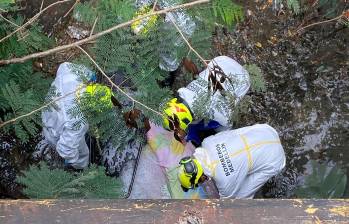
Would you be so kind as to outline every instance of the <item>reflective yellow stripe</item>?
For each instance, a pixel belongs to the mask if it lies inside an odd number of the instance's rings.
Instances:
[[[244,150],[246,151],[248,160],[248,171],[250,172],[252,169],[253,164],[251,152],[250,150],[251,148],[248,144],[246,137],[242,135],[240,135],[240,137],[242,140],[245,146]]]
[[[240,136],[245,146],[245,147],[233,153],[229,154],[229,157],[230,159],[235,157],[246,151],[248,152],[247,154],[249,162],[249,172],[251,167],[252,169],[252,157],[250,152],[258,147],[263,145],[274,144],[278,144],[282,143],[278,140],[261,141],[250,145],[249,146],[246,139],[244,136]],[[211,171],[212,175],[214,175],[215,177],[216,169],[217,165],[219,164],[219,160],[214,160],[216,161],[212,161],[211,164],[207,164],[206,161],[204,162],[206,167]]]

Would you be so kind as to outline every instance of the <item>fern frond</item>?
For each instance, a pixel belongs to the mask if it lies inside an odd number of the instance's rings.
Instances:
[[[251,87],[252,91],[257,92],[264,92],[266,89],[266,82],[263,76],[263,74],[260,68],[255,64],[249,64],[244,66],[244,68],[248,71],[250,78]]]
[[[287,2],[287,7],[292,10],[295,14],[299,14],[301,10],[300,5],[300,4],[299,0],[289,0],[285,1]]]
[[[8,120],[30,112],[40,106],[40,102],[34,99],[34,95],[31,89],[24,92],[22,92],[17,84],[11,81],[3,87],[1,96],[4,102],[6,114],[4,120]],[[21,119],[16,122],[11,126],[5,126],[5,132],[9,133],[13,131],[16,136],[24,143],[28,141],[30,137],[34,137],[38,131],[38,126],[40,123],[40,118],[37,114],[32,116]]]
[[[73,198],[81,198],[88,199],[86,198],[96,199],[101,198],[106,199],[115,198],[119,198],[123,195],[121,182],[117,179],[106,176],[104,168],[95,166],[92,166],[81,174],[73,175],[72,174],[60,169],[50,169],[44,162],[40,162],[39,167],[33,165],[26,171],[24,171],[24,175],[17,178],[17,182],[25,186],[23,191],[29,198],[42,199]]]
[[[214,0],[212,3],[212,7],[214,16],[217,18],[219,17],[225,24],[229,26],[233,25],[234,22],[238,22],[243,20],[243,11],[242,7],[234,3],[233,1],[229,0]]]

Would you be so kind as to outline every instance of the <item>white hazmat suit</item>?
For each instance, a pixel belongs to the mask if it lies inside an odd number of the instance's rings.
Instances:
[[[42,112],[43,132],[45,138],[51,145],[55,146],[58,153],[65,161],[67,163],[78,169],[82,169],[87,167],[89,162],[89,150],[85,141],[85,135],[88,129],[88,124],[81,123],[80,127],[76,125],[78,118],[73,118],[67,111],[75,105],[74,99],[79,95],[85,91],[82,84],[82,75],[89,80],[93,75],[93,73],[85,67],[66,62],[59,66],[55,80],[51,85],[61,97],[69,93],[69,95],[56,102],[57,107],[53,107]]]
[[[250,81],[248,72],[237,62],[231,58],[226,56],[220,56],[213,59],[208,65],[209,68],[213,68],[214,63],[222,69],[226,76],[231,79],[232,83],[227,80],[222,84],[223,88],[234,96],[235,96],[235,104],[236,106],[241,99],[246,93],[249,89],[250,85]],[[207,68],[199,74],[199,78],[195,80],[190,83],[185,87],[178,90],[179,95],[188,105],[192,109],[193,105],[198,97],[203,94],[207,92],[207,86],[209,74],[209,69]],[[218,90],[213,96],[208,107],[209,113],[213,115],[210,119],[214,120],[218,122],[225,127],[229,127],[229,118],[232,112],[230,108],[229,104],[226,98],[222,96]],[[219,109],[220,105],[224,105],[228,108]]]
[[[203,168],[204,174],[212,178],[215,182],[221,198],[252,198],[258,189],[270,178],[279,173],[285,167],[285,154],[278,135],[275,129],[266,124],[258,124],[234,130],[224,131],[205,139],[202,144],[202,148],[195,149],[194,157],[199,161]]]

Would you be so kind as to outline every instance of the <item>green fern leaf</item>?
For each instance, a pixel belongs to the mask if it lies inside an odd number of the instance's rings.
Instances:
[[[107,199],[108,198],[118,198],[123,195],[121,182],[117,179],[106,176],[105,173],[104,168],[95,166],[93,166],[80,174],[73,175],[61,169],[51,169],[43,162],[41,162],[38,167],[34,165],[30,166],[29,170],[25,171],[23,176],[17,178],[17,182],[25,186],[23,191],[29,198],[42,199],[73,198],[92,198],[96,199],[101,198]]]

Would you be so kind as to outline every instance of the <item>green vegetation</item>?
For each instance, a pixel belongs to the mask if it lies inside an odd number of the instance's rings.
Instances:
[[[295,192],[296,195],[301,198],[341,198],[345,191],[347,183],[347,177],[344,171],[338,167],[334,166],[335,167],[329,167],[325,164],[321,164],[315,161],[311,161],[312,173],[306,176],[305,177],[305,182],[304,186],[298,188]]]
[[[112,72],[122,73],[131,85],[124,88],[133,93],[134,98],[155,110],[161,111],[161,105],[168,99],[172,97],[172,93],[168,87],[161,86],[158,84],[168,76],[168,72],[159,68],[159,64],[165,64],[164,55],[176,60],[177,66],[185,56],[198,63],[202,63],[189,49],[171,22],[159,16],[146,33],[135,34],[131,27],[126,27],[115,31],[100,38],[89,50],[97,62],[108,75]],[[25,63],[0,66],[0,102],[1,108],[0,123],[30,112],[41,106],[46,102],[62,94],[48,89],[52,80],[47,75],[33,70],[33,59]],[[205,58],[212,58],[211,49],[212,34],[217,24],[223,24],[231,28],[235,21],[243,20],[243,12],[241,7],[230,1],[224,0],[216,0],[208,4],[182,10],[178,13],[187,13],[188,17],[194,24],[190,30],[181,30],[190,41],[193,47]],[[94,111],[79,103],[78,108],[74,108],[71,115],[81,117],[81,122],[89,122],[94,128],[90,132],[104,141],[108,141],[113,137],[112,143],[117,144],[126,136],[132,137],[136,135],[134,130],[126,131],[123,113],[135,109],[141,110],[144,115],[156,123],[160,123],[163,118],[137,104],[129,103],[121,109],[110,109]],[[98,20],[94,30],[94,34],[101,31],[134,18],[138,10],[133,1],[107,0],[99,0],[97,4],[95,1],[80,3],[76,6],[74,14],[79,21],[92,27],[96,19]],[[22,31],[17,33],[0,44],[0,58],[5,59],[24,56],[31,53],[45,50],[53,46],[53,42],[42,32],[38,24],[32,24]],[[16,137],[21,141],[26,142],[40,132],[40,111],[4,127],[5,133]],[[15,24],[4,22],[0,24],[0,36],[4,37],[14,31],[17,25],[21,25],[26,21],[16,12],[17,8],[13,1],[2,2],[2,9],[7,10],[6,18]],[[90,60],[84,55],[73,60],[81,63],[96,71],[93,67]],[[130,101],[116,90],[115,95],[120,102]],[[177,5],[185,2],[180,0],[171,1],[171,5]],[[115,119],[115,123],[106,121]],[[122,149],[122,143],[118,146]],[[160,8],[163,3],[159,2]],[[173,13],[174,19],[177,15]],[[152,8],[151,4],[147,7]]]
[[[43,105],[45,100],[45,96],[52,80],[48,78],[44,74],[33,70],[32,60],[25,63],[8,65],[0,67],[0,123],[27,113]],[[5,58],[20,57],[36,51],[44,50],[52,46],[52,41],[43,33],[38,25],[36,23],[24,32],[19,32],[0,44],[0,58]],[[24,118],[13,124],[5,127],[4,132],[10,136],[14,136],[24,143],[28,141],[30,137],[33,137],[38,134],[40,122],[40,114],[33,114],[32,116]],[[15,27],[11,23],[2,22],[0,26],[0,36],[3,37],[9,34]],[[8,18],[14,23],[19,25],[23,24],[24,20],[20,15],[13,18]],[[8,10],[15,10],[17,9],[9,6]]]
[[[247,70],[250,76],[251,88],[252,91],[255,92],[262,92],[266,91],[266,82],[263,76],[262,70],[255,64],[248,64],[244,66],[246,70]]]
[[[18,177],[17,182],[25,186],[23,193],[30,198],[37,199],[75,198],[94,199],[120,198],[124,195],[121,189],[122,186],[120,181],[114,178],[106,176],[104,168],[95,166],[93,166],[81,173],[73,174],[60,169],[51,169],[42,161],[37,168],[36,164],[31,166],[28,170],[24,172],[24,176]]]

